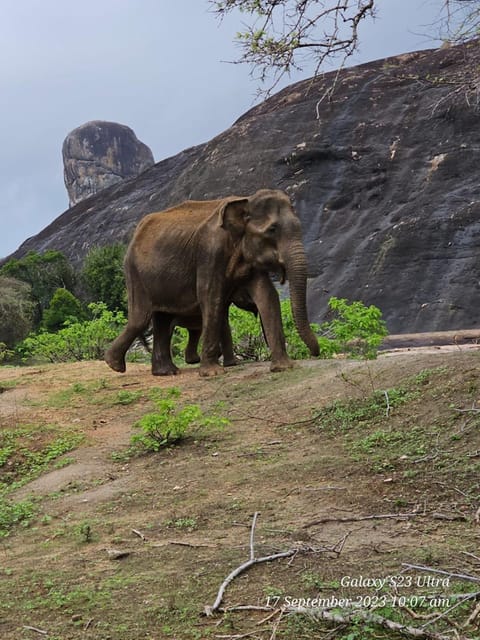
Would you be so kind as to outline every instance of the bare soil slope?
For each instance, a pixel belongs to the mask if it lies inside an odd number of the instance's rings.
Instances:
[[[9,494],[10,504],[34,499],[34,513],[27,527],[15,526],[0,542],[0,636],[4,639],[32,638],[137,640],[171,638],[281,638],[329,637],[348,638],[398,637],[393,631],[370,625],[310,621],[302,616],[287,616],[284,609],[295,598],[347,598],[364,607],[380,596],[389,599],[389,617],[420,627],[418,616],[442,613],[456,602],[454,594],[479,591],[480,417],[476,404],[480,391],[479,351],[473,347],[420,349],[383,355],[375,362],[306,361],[290,372],[270,375],[267,363],[242,365],[215,379],[201,380],[193,367],[175,378],[152,378],[146,365],[130,364],[125,375],[114,374],[101,362],[0,369],[0,454],[9,432],[25,433],[0,471],[0,481],[16,482],[28,451],[42,451],[59,434],[84,436],[84,440]],[[134,422],[153,409],[151,388],[180,388],[179,406],[194,404],[231,420],[225,431],[189,438],[183,443],[157,454],[127,455]],[[250,558],[250,534],[253,514],[258,511],[253,547],[257,557],[297,548],[291,557],[254,566],[227,585],[222,607],[246,605],[267,609],[240,609],[206,618],[201,612],[214,602],[218,588],[230,571]],[[474,597],[451,615],[431,623],[430,632],[440,634],[457,624],[460,638],[480,638]],[[407,563],[473,576],[473,582],[403,566]],[[400,576],[378,589],[360,580]]]

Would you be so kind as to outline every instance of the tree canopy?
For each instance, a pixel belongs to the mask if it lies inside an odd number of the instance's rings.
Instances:
[[[356,51],[360,42],[361,23],[366,19],[375,17],[381,10],[379,0],[209,0],[214,14],[221,18],[237,9],[246,16],[247,23],[244,30],[236,35],[241,51],[240,57],[236,62],[250,64],[253,72],[262,82],[273,76],[272,89],[284,75],[295,69],[301,69],[305,62],[313,62],[316,76],[325,61],[340,58],[342,67],[348,57]],[[438,16],[436,24],[431,25],[432,37],[448,38],[452,43],[461,43],[478,37],[480,21],[480,0],[435,0],[438,4]]]
[[[81,273],[81,279],[88,291],[90,300],[94,302],[104,302],[109,310],[126,310],[126,288],[123,267],[123,261],[126,249],[125,245],[120,244],[101,247],[93,247],[86,256]]]
[[[20,280],[30,285],[31,289],[31,296],[37,305],[37,314],[36,323],[40,321],[43,311],[48,305],[54,292],[59,288],[72,289],[74,284],[74,271],[65,256],[60,251],[48,250],[42,254],[32,251],[22,258],[9,260],[0,270],[0,275]]]

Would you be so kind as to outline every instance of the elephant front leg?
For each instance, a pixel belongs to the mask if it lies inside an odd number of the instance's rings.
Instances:
[[[179,370],[173,362],[171,355],[171,340],[173,327],[172,326],[173,317],[169,314],[154,312],[152,317],[153,325],[153,341],[152,364],[152,374],[158,376],[177,375]]]
[[[202,349],[199,372],[199,376],[206,377],[215,376],[225,372],[218,362],[219,354],[219,346],[222,337],[224,313],[218,297],[209,296],[205,302],[201,305],[202,311],[203,327],[202,338],[203,342]]]
[[[222,331],[221,342],[221,349],[223,357],[223,363],[224,367],[234,366],[238,364],[237,358],[236,358],[234,353],[232,336],[230,327],[229,322],[228,309],[224,318]]]
[[[294,366],[293,361],[287,356],[286,347],[281,315],[279,296],[268,275],[260,274],[249,284],[248,289],[250,294],[258,309],[267,343],[271,352],[271,363],[270,370],[273,372],[283,371]]]

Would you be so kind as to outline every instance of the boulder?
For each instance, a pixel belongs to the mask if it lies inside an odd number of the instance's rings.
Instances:
[[[68,194],[70,207],[106,188],[127,178],[136,177],[154,164],[153,154],[148,146],[138,140],[133,130],[126,126],[114,122],[98,121],[92,121],[78,127],[68,134],[63,143],[62,152],[64,168],[64,179]]]

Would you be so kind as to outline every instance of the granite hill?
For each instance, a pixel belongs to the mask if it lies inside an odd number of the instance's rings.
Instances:
[[[147,169],[137,177],[115,184],[73,206],[37,235],[27,240],[12,256],[20,257],[30,250],[60,249],[78,266],[90,247],[128,240],[137,221],[148,212],[159,210],[185,199],[207,199],[231,194],[246,195],[262,187],[282,188],[291,195],[302,222],[310,271],[309,300],[312,321],[323,319],[328,297],[334,295],[380,306],[392,333],[470,328],[477,326],[480,286],[478,259],[480,251],[480,182],[476,172],[480,162],[480,112],[455,83],[466,66],[479,63],[478,43],[472,45],[411,53],[331,73],[290,86],[244,114],[233,126],[207,143],[186,150]]]

